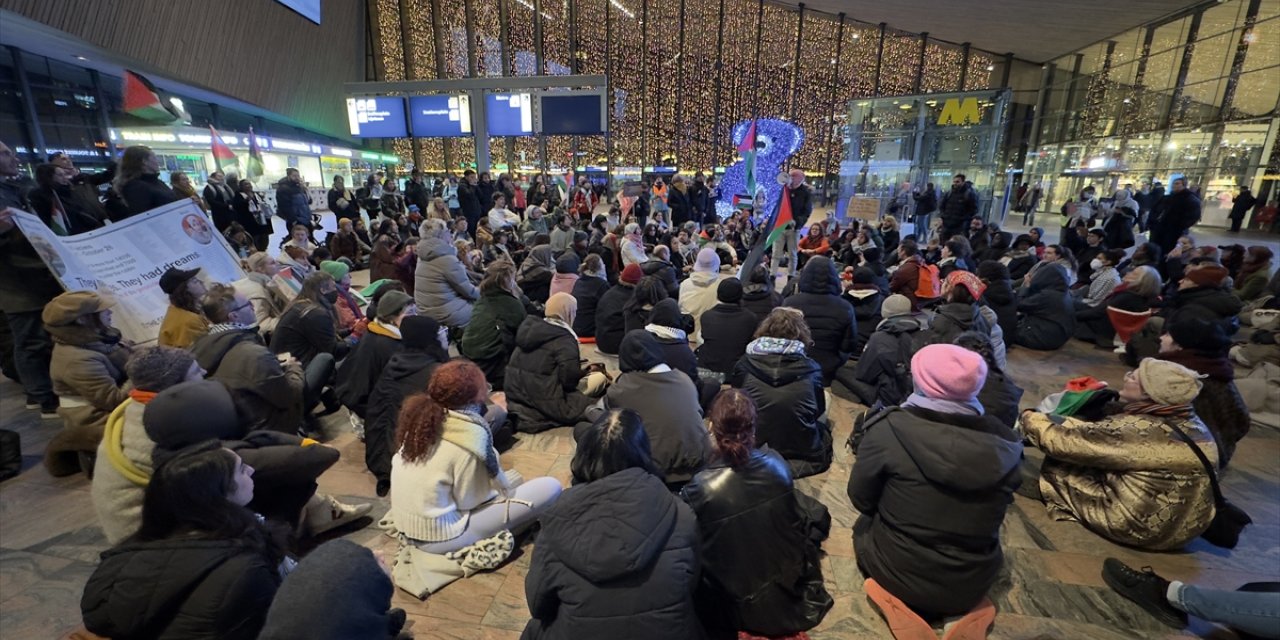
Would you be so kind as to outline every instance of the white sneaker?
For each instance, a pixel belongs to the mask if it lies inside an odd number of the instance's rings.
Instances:
[[[307,530],[311,536],[316,536],[366,515],[372,509],[370,504],[347,505],[328,495],[317,494],[307,503],[305,522]]]
[[[360,442],[365,442],[365,426],[363,420],[353,412],[348,412],[349,420],[352,431]]]

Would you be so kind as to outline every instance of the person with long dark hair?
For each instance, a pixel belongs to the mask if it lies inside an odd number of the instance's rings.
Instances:
[[[116,176],[113,182],[113,187],[127,205],[130,216],[139,214],[157,207],[180,200],[181,196],[159,179],[160,161],[156,154],[148,146],[136,145],[125,148],[119,161]]]
[[[161,323],[157,341],[159,345],[188,348],[199,338],[208,333],[209,323],[202,310],[201,300],[207,291],[205,283],[197,277],[198,269],[186,270],[171,266],[161,277],[159,283],[160,288],[169,298],[170,304]]]
[[[436,368],[425,391],[406,398],[400,412],[391,467],[391,513],[397,529],[421,550],[435,554],[449,553],[493,536],[503,530],[517,531],[533,523],[540,513],[558,498],[562,488],[556,478],[542,477],[524,481],[516,471],[503,471],[490,428],[483,415],[488,397],[488,386],[482,371],[474,363],[456,359]]]
[[[215,441],[207,441],[179,452],[158,467],[145,491],[140,530],[120,545],[102,553],[101,562],[86,585],[80,604],[86,629],[96,634],[116,639],[251,640],[257,637],[264,623],[270,603],[283,578],[295,563],[287,554],[283,536],[246,507],[254,495],[253,468]]]
[[[709,425],[713,454],[707,468],[699,472],[681,491],[682,498],[693,508],[699,523],[703,570],[696,598],[703,623],[714,637],[740,631],[759,636],[790,636],[817,626],[834,604],[823,583],[819,544],[809,538],[809,520],[801,506],[786,461],[775,451],[755,447],[757,413],[750,395],[738,389],[728,389],[719,394],[710,406]]]
[[[629,333],[636,330],[642,330],[649,322],[649,318],[654,305],[669,297],[668,291],[662,280],[655,276],[645,276],[637,284],[632,295],[624,305],[624,332]]]
[[[525,594],[531,616],[522,637],[531,640],[594,638],[660,638],[672,640],[693,640],[705,637],[696,613],[693,599],[699,572],[697,521],[691,508],[669,492],[652,460],[646,428],[637,412],[617,408],[604,413],[581,434],[571,464],[573,484],[541,517],[542,528],[525,581]]]

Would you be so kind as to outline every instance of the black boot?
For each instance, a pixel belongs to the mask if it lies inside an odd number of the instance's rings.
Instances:
[[[1167,597],[1169,582],[1153,572],[1149,567],[1138,571],[1113,558],[1107,558],[1104,562],[1102,577],[1105,583],[1122,596],[1138,605],[1166,625],[1178,629],[1183,629],[1188,623],[1187,614],[1172,606]]]

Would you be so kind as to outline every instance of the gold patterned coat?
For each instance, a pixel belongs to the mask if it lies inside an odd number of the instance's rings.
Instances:
[[[1091,530],[1114,542],[1150,550],[1178,549],[1197,537],[1208,527],[1215,513],[1210,479],[1190,447],[1173,433],[1163,420],[1178,420],[1177,425],[1199,445],[1209,461],[1217,461],[1217,448],[1206,426],[1194,415],[1186,419],[1157,417],[1140,414],[1117,414],[1096,422],[1028,412],[1022,419],[1025,435],[1047,456],[1040,476],[1040,489],[1049,512],[1055,519],[1079,521]]]

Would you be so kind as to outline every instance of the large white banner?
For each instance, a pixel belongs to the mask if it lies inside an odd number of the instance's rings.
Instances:
[[[238,258],[223,236],[218,233],[206,215],[190,199],[184,199],[86,233],[70,236],[58,236],[35,215],[11,209],[13,219],[66,290],[94,290],[110,292],[118,303],[113,308],[113,324],[129,339],[139,345],[157,340],[160,325],[168,307],[168,297],[159,287],[160,276],[171,267],[202,270],[198,277],[207,282],[232,283],[244,277]]]

